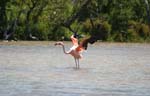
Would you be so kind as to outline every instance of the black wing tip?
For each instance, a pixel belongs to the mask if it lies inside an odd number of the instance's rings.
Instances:
[[[88,41],[90,44],[95,44],[93,43],[97,42],[98,39],[94,36],[94,37],[91,36]]]
[[[83,39],[82,46],[86,51],[88,47],[88,43],[93,44],[96,42],[98,41],[96,40],[98,40],[96,36],[92,36],[88,38],[84,40]]]

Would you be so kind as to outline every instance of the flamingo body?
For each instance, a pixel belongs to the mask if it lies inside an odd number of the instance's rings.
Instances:
[[[80,69],[79,68],[79,59],[81,59],[83,57],[81,53],[83,52],[84,48],[80,45],[78,44],[78,40],[75,38],[74,37],[72,34],[71,38],[73,45],[70,49],[70,50],[66,52],[65,50],[64,43],[62,42],[56,42],[55,45],[61,45],[63,48],[63,50],[65,54],[69,54],[73,56],[75,60],[76,66],[76,68]]]
[[[69,54],[73,56],[75,60],[76,68],[80,69],[79,68],[79,59],[81,59],[83,57],[81,53],[85,50],[87,50],[88,44],[88,43],[93,44],[99,39],[101,39],[99,37],[94,35],[84,39],[85,40],[81,40],[83,41],[79,43],[81,44],[78,44],[78,40],[74,37],[74,35],[77,36],[75,34],[71,36],[71,38],[73,45],[70,49],[70,50],[66,52],[65,50],[64,43],[62,42],[56,42],[55,45],[61,45],[65,54]]]
[[[73,37],[73,36],[72,34],[71,38],[73,45],[70,49],[69,51],[69,55],[70,53],[74,58],[79,59],[83,58],[82,57],[82,53],[81,55],[83,49],[80,45],[79,47],[78,40],[77,39]]]

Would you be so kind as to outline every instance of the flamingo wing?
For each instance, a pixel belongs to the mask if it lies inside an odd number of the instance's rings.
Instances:
[[[91,36],[91,37],[83,39],[80,43],[81,44],[77,47],[84,49],[82,50],[87,50],[88,44],[88,43],[92,44],[96,42],[97,40],[97,38],[93,36]]]
[[[97,37],[93,36],[92,36],[88,38],[83,39],[80,43],[79,45],[78,43],[78,39],[74,38],[73,34],[71,37],[71,39],[73,44],[73,48],[76,48],[77,51],[80,51],[87,50],[88,44],[88,43],[92,44],[96,42],[98,40]]]
[[[87,50],[89,39],[87,38],[85,39],[83,39],[80,43],[79,47],[83,49],[83,50]]]
[[[74,37],[72,34],[71,39],[74,46],[78,46],[78,40],[75,38]]]
[[[81,52],[87,49],[88,41],[88,39],[84,39],[84,40],[81,41],[83,42],[80,42],[79,46],[76,47],[76,51]]]

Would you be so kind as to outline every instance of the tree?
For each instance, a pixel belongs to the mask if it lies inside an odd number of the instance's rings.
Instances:
[[[149,26],[150,24],[150,8],[148,0],[144,0],[144,1],[146,5],[147,16],[148,20],[147,18],[148,21]]]
[[[3,38],[3,32],[6,30],[3,30],[7,27],[4,25],[7,25],[7,20],[6,9],[7,3],[10,1],[8,0],[0,0],[0,30],[1,38]]]
[[[105,40],[124,41],[131,41],[134,39],[126,40],[130,37],[138,38],[139,37],[144,40],[150,33],[147,27],[150,21],[149,10],[149,0],[120,0],[65,0],[1,0],[0,3],[0,38],[7,39],[14,39],[16,38],[24,40],[31,40],[35,38],[39,40],[58,40],[63,37],[65,40],[69,39],[69,35],[73,33],[83,34],[88,35],[97,39]]]

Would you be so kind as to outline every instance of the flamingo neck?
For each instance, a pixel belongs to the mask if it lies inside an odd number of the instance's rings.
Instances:
[[[65,54],[68,54],[65,49],[65,47],[66,46],[62,45],[63,51]]]

